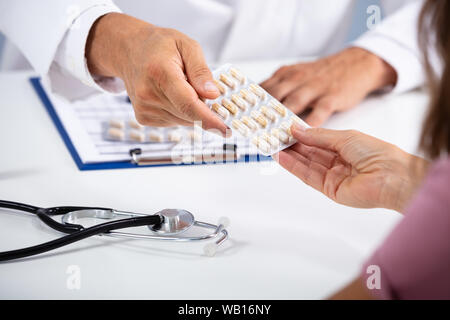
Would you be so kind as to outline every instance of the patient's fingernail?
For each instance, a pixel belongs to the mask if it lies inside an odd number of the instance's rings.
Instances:
[[[211,81],[207,81],[204,86],[205,91],[213,93],[219,93],[219,91],[216,85]]]

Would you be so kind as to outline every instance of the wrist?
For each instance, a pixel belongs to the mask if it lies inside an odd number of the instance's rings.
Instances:
[[[129,57],[131,50],[129,42],[136,38],[136,34],[143,28],[147,28],[152,25],[124,14],[118,13],[109,13],[97,19],[91,28],[86,45],[86,57],[89,70],[93,75],[108,77],[117,77],[122,78],[124,69],[123,67],[124,63]]]
[[[422,183],[428,171],[429,166],[429,162],[422,158],[406,153],[406,160],[403,165],[403,174],[400,174],[399,183],[397,187],[398,191],[397,193],[398,197],[392,205],[391,208],[400,213],[403,213],[408,204],[411,200],[415,193]]]
[[[394,86],[397,81],[397,73],[394,68],[381,58],[371,52],[361,48],[357,47],[353,47],[346,50],[352,51],[355,56],[355,62],[361,62],[363,69],[367,76],[367,94],[390,86]]]

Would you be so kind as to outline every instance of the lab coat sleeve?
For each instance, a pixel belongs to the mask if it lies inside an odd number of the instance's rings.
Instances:
[[[51,69],[50,73],[55,72],[62,72],[67,76],[77,79],[87,86],[99,91],[104,91],[114,93],[119,93],[125,90],[123,82],[119,78],[95,76],[91,74],[88,68],[85,53],[85,49],[89,33],[91,28],[97,19],[106,14],[112,12],[121,12],[117,7],[109,5],[97,5],[88,9],[77,17],[74,21],[71,28],[69,28],[59,46],[55,57],[55,61],[59,68]],[[49,78],[53,78],[52,73]]]
[[[111,0],[47,0],[43,1],[25,0],[17,0],[13,1],[0,1],[0,29],[21,51],[36,71],[46,79],[50,79],[50,86],[64,95],[64,90],[74,92],[79,88],[86,93],[96,85],[85,67],[84,48],[88,32],[96,19],[107,13],[120,11]],[[71,38],[77,38],[80,42],[76,49]],[[81,64],[84,68],[78,68]],[[70,49],[70,58],[68,54]]]
[[[418,43],[418,20],[423,2],[422,0],[394,1],[385,1],[385,12],[388,17],[373,29],[367,32],[354,42],[352,45],[363,48],[375,54],[384,60],[396,70],[398,78],[393,91],[398,93],[407,91],[423,85],[425,81],[425,74],[422,63],[421,54]]]

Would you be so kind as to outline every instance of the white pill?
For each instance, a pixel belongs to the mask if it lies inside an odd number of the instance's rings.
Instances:
[[[230,70],[230,74],[242,84],[244,84],[246,80],[246,78],[240,71],[235,68],[231,68]]]
[[[109,122],[109,127],[114,128],[121,129],[125,128],[125,122],[122,120],[115,119],[111,119]]]
[[[143,130],[145,127],[138,123],[136,120],[132,119],[128,121],[128,123],[130,127],[138,130]]]
[[[260,99],[264,100],[266,96],[266,94],[264,90],[258,85],[256,84],[251,84],[249,88],[251,92],[252,92],[260,98]]]
[[[227,74],[221,74],[220,77],[220,81],[221,81],[225,84],[232,89],[234,89],[236,88],[236,84],[234,80],[230,78]]]
[[[246,102],[238,95],[237,94],[233,94],[231,97],[231,99],[241,110],[246,111],[248,106]]]
[[[123,141],[125,137],[124,131],[118,128],[111,127],[113,128],[109,128],[107,133],[109,138],[113,140],[119,141]]]
[[[288,134],[286,132],[279,129],[273,129],[271,132],[271,134],[277,138],[283,143],[288,144],[290,140],[290,138]]]
[[[143,142],[145,142],[145,134],[143,132],[136,130],[132,130],[129,132],[129,136],[130,140],[142,143]]]
[[[246,89],[242,89],[240,92],[240,94],[244,100],[245,100],[252,105],[255,105],[256,103],[256,97],[250,92]]]
[[[237,130],[238,130],[241,135],[245,137],[247,137],[249,133],[249,128],[242,123],[241,121],[236,119],[232,121],[232,127]]]
[[[178,130],[174,130],[170,132],[169,132],[168,136],[168,140],[171,142],[178,142],[182,141],[182,135],[180,131]]]
[[[278,117],[276,113],[267,107],[266,106],[262,106],[260,110],[262,111],[260,112],[270,120],[275,123]]]
[[[268,124],[268,121],[262,113],[258,111],[252,111],[251,116],[254,120],[260,124],[263,128],[266,128]]]
[[[229,111],[225,108],[217,103],[214,103],[212,106],[212,110],[218,114],[221,118],[225,120],[227,119],[229,115]]]
[[[279,148],[280,144],[280,141],[276,138],[273,136],[266,133],[263,133],[260,138],[267,142],[274,148]]]
[[[291,131],[292,121],[286,121],[281,124],[281,129],[285,131],[289,136],[293,136],[292,135]]]
[[[164,138],[163,139],[163,134],[160,132],[155,131],[151,131],[150,133],[149,131],[148,137],[149,141],[154,142],[163,142]]]
[[[261,151],[266,154],[269,154],[271,150],[271,148],[269,144],[265,141],[259,138],[255,137],[252,141],[253,144]]]
[[[256,122],[252,119],[246,116],[243,116],[241,120],[250,130],[255,131],[258,129],[258,126]]]
[[[232,102],[229,99],[225,98],[222,100],[222,104],[231,114],[235,115],[238,111],[238,107]]]
[[[276,111],[282,116],[286,116],[287,111],[285,106],[282,105],[279,101],[275,100],[271,100],[269,103],[272,108]]]

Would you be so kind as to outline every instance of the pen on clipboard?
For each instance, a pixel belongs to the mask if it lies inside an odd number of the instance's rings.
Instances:
[[[214,152],[197,154],[182,155],[171,157],[162,157],[164,158],[157,157],[145,156],[145,152],[144,152],[139,148],[131,149],[129,153],[131,157],[131,163],[139,166],[152,165],[182,164],[203,163],[224,163],[233,161],[237,161],[240,157],[239,153],[238,153],[236,144],[223,144],[223,148],[214,150],[212,151]]]

